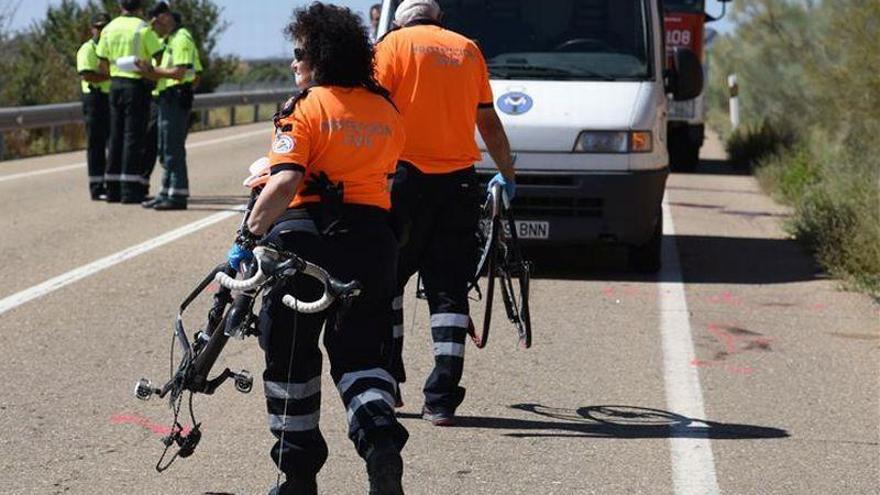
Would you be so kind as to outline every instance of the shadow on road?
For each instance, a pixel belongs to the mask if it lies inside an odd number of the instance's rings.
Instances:
[[[824,277],[822,271],[800,244],[793,240],[779,239],[681,235],[675,235],[675,240],[679,254],[684,282],[689,283],[728,284],[769,284],[808,281]],[[626,248],[617,246],[599,245],[581,247],[549,248],[530,246],[526,248],[526,257],[534,262],[535,269],[534,278],[554,279],[647,282],[666,281],[663,273],[647,275],[634,272],[628,268]]]
[[[515,404],[510,409],[527,412],[547,419],[527,419],[461,416],[457,416],[456,427],[504,430],[512,430],[504,436],[519,438],[552,437],[575,437],[629,439],[660,438],[704,438],[722,440],[760,439],[775,439],[791,437],[786,430],[772,427],[716,422],[685,417],[669,411],[634,406],[606,405],[581,407],[575,410],[546,407],[538,404]],[[416,415],[400,415],[404,417],[419,417]]]
[[[699,175],[733,175],[746,176],[751,175],[751,171],[746,167],[738,167],[725,160],[713,159],[702,159],[700,164],[692,174]]]

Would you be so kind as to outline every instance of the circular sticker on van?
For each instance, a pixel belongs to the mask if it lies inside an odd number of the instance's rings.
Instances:
[[[509,92],[500,96],[497,101],[497,106],[499,110],[508,115],[521,115],[527,113],[533,107],[533,99],[528,95],[521,92]]]

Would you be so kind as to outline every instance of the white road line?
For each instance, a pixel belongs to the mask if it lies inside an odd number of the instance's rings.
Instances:
[[[675,230],[670,208],[664,201],[663,207],[664,225],[663,254],[663,265],[658,286],[660,305],[662,344],[664,358],[665,388],[668,408],[673,413],[699,420],[706,418],[698,370],[693,365],[695,353],[680,263],[674,236]],[[720,491],[717,480],[713,453],[708,435],[699,435],[700,429],[706,427],[704,423],[694,422],[690,425],[683,425],[688,431],[677,438],[678,433],[673,430],[670,440],[675,495],[719,495]]]
[[[53,168],[21,173],[13,174],[0,177],[0,182],[15,180],[24,178],[28,178],[41,175],[75,169],[81,168],[85,166],[86,162],[81,162],[79,163]]]
[[[53,168],[0,176],[0,182],[29,178],[36,176],[80,168],[85,166],[86,162],[82,162]],[[187,149],[193,149],[218,144],[225,142],[256,136],[261,134],[267,136],[267,144],[270,131],[264,130],[255,131],[203,141],[196,142],[187,145]]]
[[[70,271],[27,289],[0,300],[0,315],[23,304],[40,297],[127,260],[193,233],[241,213],[237,211],[226,211],[218,213],[168,232],[140,244],[133,246]]]

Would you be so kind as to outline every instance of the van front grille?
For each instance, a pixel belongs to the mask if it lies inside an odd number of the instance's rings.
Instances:
[[[516,196],[513,201],[513,211],[516,218],[537,217],[598,218],[602,218],[604,201],[600,198],[551,197],[543,196]]]

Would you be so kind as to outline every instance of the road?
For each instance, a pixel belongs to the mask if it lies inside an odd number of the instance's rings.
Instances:
[[[468,390],[458,428],[436,429],[418,418],[421,382],[429,371],[431,356],[425,304],[407,295],[406,350],[411,381],[405,385],[402,421],[412,434],[405,452],[407,494],[880,494],[880,311],[871,299],[846,291],[816,268],[808,255],[781,230],[787,210],[761,193],[753,178],[735,174],[723,162],[719,144],[707,144],[700,173],[670,177],[665,207],[664,271],[653,277],[632,276],[612,249],[540,257],[532,294],[535,345],[530,351],[515,351],[513,335],[499,322],[488,349],[468,348],[464,384]],[[189,211],[161,213],[88,201],[82,153],[0,163],[0,193],[3,199],[0,280],[0,376],[5,378],[0,407],[0,494],[141,494],[264,493],[275,481],[260,380],[262,358],[254,340],[231,343],[221,364],[250,369],[258,379],[250,396],[222,387],[214,397],[198,397],[195,406],[205,434],[197,452],[160,475],[153,470],[171,414],[162,401],[140,402],[131,397],[132,384],[143,375],[159,381],[167,377],[170,330],[178,303],[204,273],[221,260],[239,220],[233,209],[245,201],[244,168],[270,145],[267,126],[255,125],[195,134],[189,141],[193,199]],[[324,494],[365,493],[366,479],[361,462],[345,436],[345,415],[327,375],[321,423],[332,453],[318,480]],[[206,307],[199,302],[189,324],[195,328]]]

